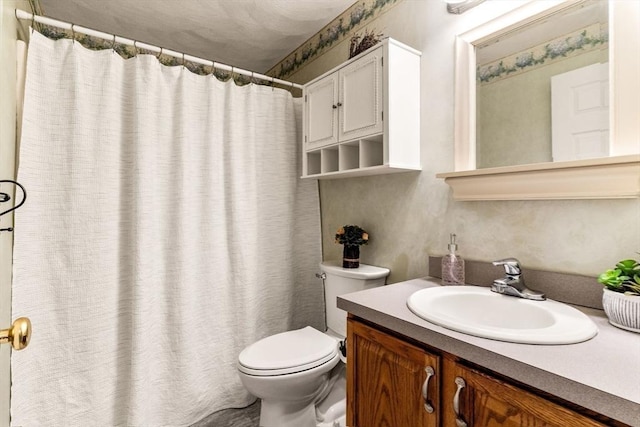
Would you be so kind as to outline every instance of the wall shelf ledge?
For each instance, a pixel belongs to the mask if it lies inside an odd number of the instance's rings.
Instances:
[[[442,173],[436,175],[452,187],[454,200],[463,201],[494,200],[602,199],[636,198],[640,197],[640,154],[562,162],[521,165]]]

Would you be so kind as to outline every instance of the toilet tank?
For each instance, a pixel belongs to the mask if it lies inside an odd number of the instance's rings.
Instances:
[[[342,261],[328,261],[320,264],[321,270],[326,276],[324,281],[325,291],[325,307],[327,327],[331,331],[341,337],[346,337],[346,321],[347,313],[337,307],[337,296],[384,285],[390,270],[386,268],[373,266],[364,264],[360,264],[359,268],[342,268]]]

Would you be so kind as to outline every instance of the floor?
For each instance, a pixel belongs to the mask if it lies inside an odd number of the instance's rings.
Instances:
[[[227,409],[214,413],[194,424],[190,427],[259,427],[260,404],[260,400],[246,408],[240,409]]]

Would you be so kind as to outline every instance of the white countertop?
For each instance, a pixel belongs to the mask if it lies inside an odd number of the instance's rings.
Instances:
[[[539,345],[517,344],[476,337],[450,330],[423,320],[408,309],[406,301],[411,294],[421,289],[440,285],[440,279],[416,279],[345,295],[338,297],[338,307],[354,315],[451,354],[561,398],[633,426],[640,426],[640,335],[611,326],[603,311],[575,306],[590,317],[596,324],[599,330],[595,338],[585,342],[568,345]]]

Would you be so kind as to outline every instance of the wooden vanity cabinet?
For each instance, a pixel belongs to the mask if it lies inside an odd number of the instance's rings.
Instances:
[[[347,326],[347,352],[349,359],[347,366],[347,425],[351,427],[435,427],[439,425],[440,356],[429,353],[418,347],[356,321],[349,319]]]
[[[463,427],[551,427],[588,427],[625,426],[613,420],[597,421],[489,373],[472,368],[465,361],[447,353],[416,344],[349,316],[347,328],[348,361],[347,366],[347,425],[351,427],[420,427],[424,426]],[[426,370],[430,368],[434,370],[428,381]],[[431,406],[434,411],[428,411],[426,404]]]
[[[547,427],[551,426],[564,427],[604,427],[605,425],[516,386],[489,375],[467,367],[446,357],[442,364],[442,411],[443,426],[470,427]]]

